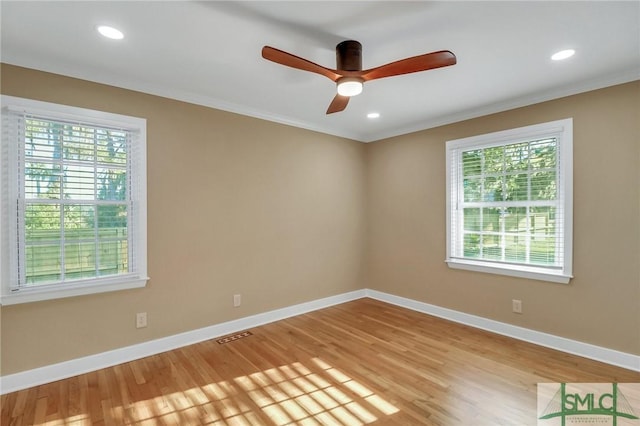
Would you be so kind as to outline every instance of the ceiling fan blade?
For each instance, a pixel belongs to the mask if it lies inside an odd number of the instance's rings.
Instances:
[[[387,77],[429,70],[456,64],[456,56],[448,50],[444,50],[416,56],[400,60],[367,70],[362,71],[361,77],[366,81]]]
[[[273,62],[294,68],[319,74],[328,78],[335,82],[335,81],[342,76],[334,70],[327,68],[284,51],[268,46],[264,46],[262,50],[262,57]]]
[[[331,114],[337,112],[343,111],[346,107],[349,101],[350,97],[337,94],[336,95],[329,106],[327,110],[326,114]]]

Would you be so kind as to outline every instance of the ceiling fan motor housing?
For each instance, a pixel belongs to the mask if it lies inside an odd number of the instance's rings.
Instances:
[[[347,71],[362,71],[362,45],[358,41],[352,40],[347,40],[340,43],[336,46],[336,55],[337,69]]]

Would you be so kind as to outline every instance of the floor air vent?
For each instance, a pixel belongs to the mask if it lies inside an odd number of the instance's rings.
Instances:
[[[235,341],[245,337],[251,336],[253,334],[249,331],[245,331],[243,332],[227,336],[216,340],[219,344],[223,344]]]

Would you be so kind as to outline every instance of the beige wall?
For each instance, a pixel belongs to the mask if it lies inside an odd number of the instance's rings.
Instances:
[[[176,101],[59,76],[3,65],[1,87],[4,94],[66,104],[147,118],[148,206],[148,257],[150,282],[143,289],[2,307],[2,375],[109,350],[360,288],[364,237],[365,178],[364,145],[357,142]],[[148,312],[149,327],[135,330],[135,312]],[[232,294],[242,293],[242,307],[232,308]]]
[[[1,91],[5,94],[143,117],[148,120],[148,254],[150,282],[144,289],[1,307],[1,375],[5,375],[166,336],[310,300],[367,287],[522,326],[640,355],[640,211],[639,82],[628,84],[386,140],[367,145],[335,137],[144,94],[2,64]],[[574,279],[569,286],[448,269],[445,264],[445,215],[444,160],[446,140],[568,117],[574,117],[575,202]],[[135,312],[149,312],[149,328],[137,330],[134,326]],[[523,299],[524,315],[510,314],[511,298]],[[232,294],[243,294],[243,306],[232,309]],[[618,255],[610,249],[616,245],[624,249]],[[611,222],[602,227],[603,217]]]
[[[640,82],[634,82],[381,141],[367,146],[368,178],[368,287],[444,307],[528,328],[635,354],[640,354]],[[445,265],[445,141],[554,120],[574,118],[574,279],[567,285],[450,269]],[[520,315],[511,312],[511,299],[522,299],[524,313]]]

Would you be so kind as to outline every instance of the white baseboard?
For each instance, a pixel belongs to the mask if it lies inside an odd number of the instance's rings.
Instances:
[[[366,297],[378,300],[459,323],[517,339],[564,352],[599,361],[612,365],[640,372],[640,356],[614,350],[557,336],[529,329],[508,324],[414,300],[381,292],[374,290],[366,289]]]
[[[142,358],[200,342],[231,334],[276,321],[365,297],[365,290],[358,290],[351,292],[320,299],[283,308],[238,319],[126,347],[50,365],[0,377],[0,394],[4,394],[63,379]]]
[[[640,356],[630,354],[576,341],[480,317],[369,289],[363,289],[351,292],[299,304],[195,330],[126,347],[0,377],[0,395],[67,378],[164,352],[181,347],[230,334],[331,306],[366,297],[382,301],[409,309],[543,346],[640,372]]]

